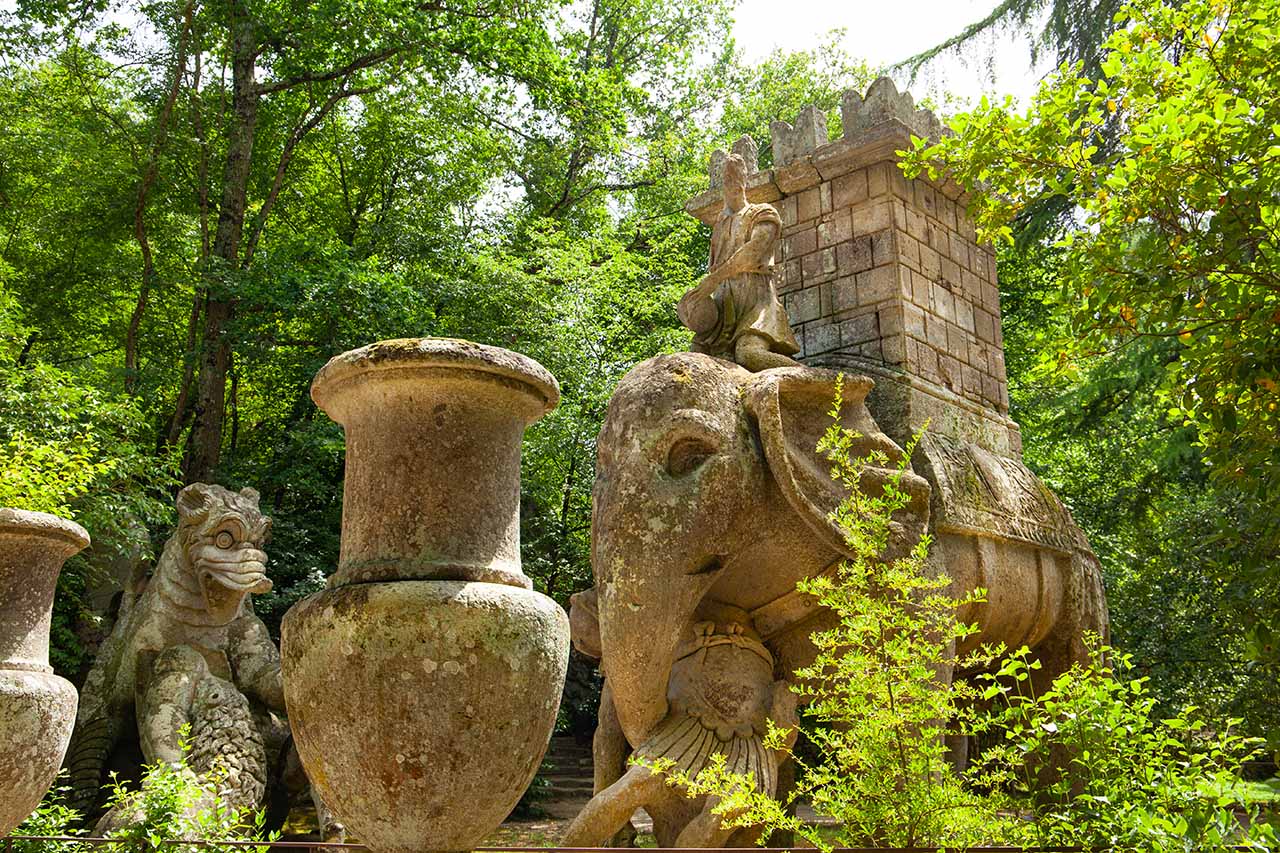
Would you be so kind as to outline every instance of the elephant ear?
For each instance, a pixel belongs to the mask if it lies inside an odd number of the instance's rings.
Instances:
[[[816,447],[831,424],[838,373],[815,368],[798,367],[767,370],[754,376],[744,391],[744,405],[756,423],[767,466],[788,503],[830,547],[843,554],[850,555],[841,528],[829,518],[845,496],[841,481],[831,478],[831,463]],[[892,465],[902,458],[903,450],[877,427],[864,402],[874,383],[868,376],[844,375],[842,387],[843,406],[838,414],[840,426],[860,436],[853,442],[852,455],[860,459],[876,449],[884,453]],[[923,532],[922,524],[927,524],[929,484],[908,469],[899,484],[911,497],[911,505],[904,511],[912,516],[909,526]],[[875,489],[893,473],[888,468],[865,471],[863,485]]]

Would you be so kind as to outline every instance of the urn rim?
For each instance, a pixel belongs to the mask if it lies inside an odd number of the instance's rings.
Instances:
[[[0,507],[0,535],[11,534],[24,534],[30,536],[61,540],[75,548],[71,553],[75,553],[90,545],[91,538],[87,530],[79,524],[56,514],[8,507]]]
[[[323,410],[330,414],[352,379],[381,372],[415,370],[456,370],[484,374],[524,391],[538,403],[538,412],[531,420],[536,420],[558,406],[560,392],[558,382],[546,368],[530,357],[504,348],[453,338],[426,337],[392,339],[376,342],[334,356],[316,373],[311,385],[311,398]]]

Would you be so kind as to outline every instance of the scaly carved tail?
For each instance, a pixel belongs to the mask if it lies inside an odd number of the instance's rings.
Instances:
[[[110,755],[120,735],[120,724],[109,716],[97,716],[78,725],[71,741],[64,764],[70,775],[71,792],[68,804],[80,814],[82,823],[89,825],[98,812],[102,798],[103,774]]]

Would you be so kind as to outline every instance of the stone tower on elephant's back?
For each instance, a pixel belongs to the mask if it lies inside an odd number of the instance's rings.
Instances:
[[[931,112],[916,109],[909,94],[899,93],[888,78],[880,78],[863,97],[851,90],[842,99],[843,137],[829,139],[824,114],[813,106],[802,111],[793,125],[778,121],[771,125],[773,168],[758,170],[754,142],[744,137],[735,147],[753,173],[748,182],[748,200],[774,204],[785,226],[775,280],[801,347],[800,359],[806,364],[839,368],[872,376],[878,384],[869,402],[880,426],[901,443],[928,421],[930,435],[979,448],[998,457],[1021,458],[1020,431],[1008,415],[1008,399],[995,260],[990,247],[977,244],[961,188],[949,181],[907,180],[897,166],[897,151],[909,148],[912,135],[936,138],[943,130]],[[686,210],[705,223],[713,223],[723,204],[719,184],[724,154],[716,154],[711,161],[711,189],[687,202]]]

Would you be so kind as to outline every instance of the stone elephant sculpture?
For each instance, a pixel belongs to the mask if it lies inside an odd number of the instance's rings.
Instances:
[[[625,375],[614,392],[599,437],[592,526],[594,590],[575,598],[571,617],[578,649],[600,657],[606,685],[596,743],[596,797],[565,836],[570,846],[603,845],[619,828],[618,811],[596,803],[626,793],[625,757],[629,748],[650,755],[656,738],[686,706],[689,677],[683,674],[691,633],[735,636],[772,665],[772,678],[785,682],[814,656],[809,636],[828,616],[795,590],[797,580],[831,570],[847,555],[843,535],[828,516],[844,496],[815,444],[829,425],[837,373],[813,367],[779,368],[754,374],[728,361],[687,352],[649,359]],[[1088,546],[1065,553],[979,531],[950,531],[933,554],[959,587],[982,583],[1000,607],[980,606],[963,616],[984,628],[983,638],[1044,650],[1042,677],[1051,677],[1084,655],[1079,637],[1084,629],[1106,631],[1100,581]],[[733,846],[750,842],[750,833],[685,835],[680,832],[706,818],[699,804],[681,804],[666,796],[640,801],[653,817],[660,846]],[[864,376],[845,376],[842,424],[862,435],[852,451],[860,457],[877,448],[895,463],[903,451],[877,427],[864,402],[873,382]],[[931,478],[908,470],[900,482],[912,502],[895,517],[890,551],[908,550],[927,529],[938,506]],[[754,710],[721,708],[710,715],[720,729],[757,725],[762,716],[787,717],[763,699]],[[877,489],[892,470],[872,468],[863,475],[863,488]],[[715,684],[694,686],[694,691],[716,706]],[[936,460],[936,454],[912,463],[937,477]],[[785,774],[770,764],[762,778],[775,786]],[[755,684],[749,688],[762,695],[769,685]],[[708,712],[694,709],[708,728]]]

